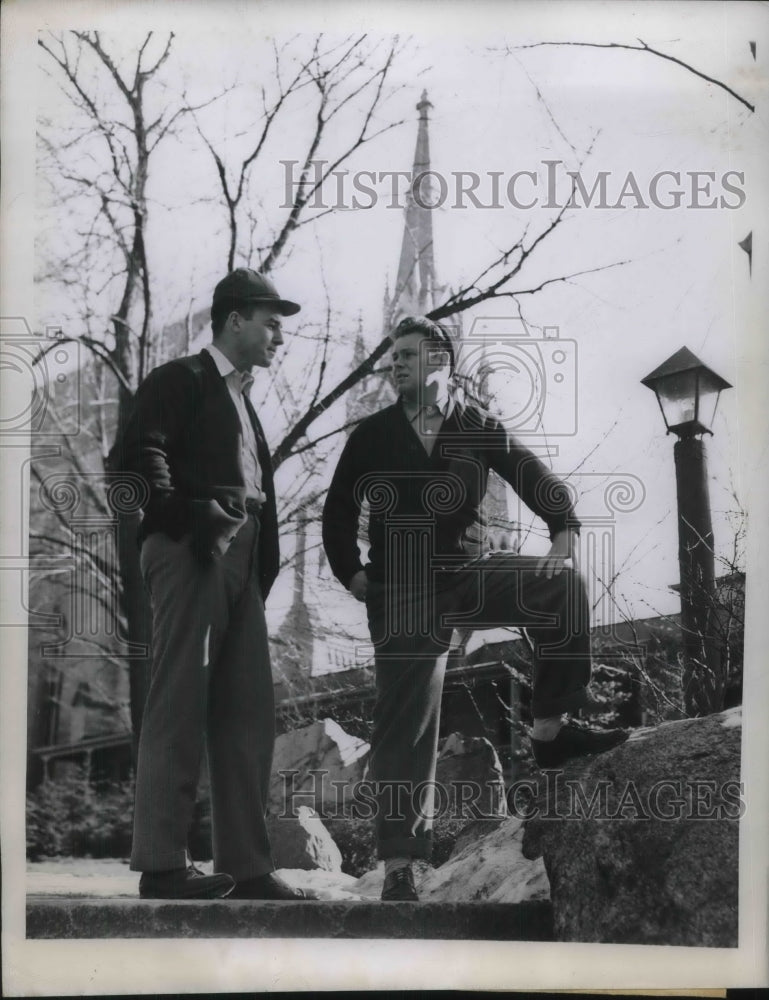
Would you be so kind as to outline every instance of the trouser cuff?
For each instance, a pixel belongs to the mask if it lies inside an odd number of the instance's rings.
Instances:
[[[153,853],[145,856],[138,853],[133,854],[130,863],[130,870],[144,873],[169,871],[188,867],[189,861],[187,850],[179,850],[162,854]]]
[[[432,853],[432,837],[399,837],[379,840],[377,847],[379,859],[386,859],[396,857],[408,857],[429,860]]]
[[[554,698],[540,699],[534,698],[532,702],[532,712],[533,718],[545,718],[560,715],[567,712],[574,712],[586,706],[588,702],[587,687],[564,694]]]
[[[214,864],[214,871],[223,872],[229,875],[237,882],[244,882],[264,876],[275,871],[275,865],[270,861],[266,861],[262,863],[256,863],[246,868],[240,868],[232,865],[228,866],[223,863],[222,865]]]

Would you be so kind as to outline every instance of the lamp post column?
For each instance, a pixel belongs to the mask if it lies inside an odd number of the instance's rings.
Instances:
[[[721,655],[716,633],[714,546],[707,477],[707,466],[704,440],[687,435],[676,441],[674,448],[677,490],[681,611],[684,646],[683,692],[686,711],[689,716],[702,715],[719,710],[723,704],[724,680],[722,676]]]

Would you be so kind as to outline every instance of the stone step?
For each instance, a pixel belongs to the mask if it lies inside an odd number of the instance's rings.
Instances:
[[[551,903],[539,901],[519,903],[455,902],[384,903],[370,900],[360,901],[266,902],[217,900],[207,901],[142,901],[134,899],[65,899],[54,896],[36,896],[28,901],[26,932],[27,939],[92,938],[330,938],[554,941]]]

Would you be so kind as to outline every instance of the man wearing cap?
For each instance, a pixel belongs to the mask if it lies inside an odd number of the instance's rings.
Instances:
[[[265,818],[274,740],[274,703],[264,604],[278,571],[278,527],[270,458],[263,432],[249,399],[253,367],[268,368],[282,342],[281,318],[297,313],[301,306],[280,297],[274,285],[259,272],[239,267],[216,284],[211,311],[213,341],[196,356],[174,359],[151,372],[136,393],[134,409],[113,453],[113,466],[142,475],[148,492],[139,534],[141,571],[151,599],[153,621],[151,682],[143,715],[137,762],[132,870],[141,871],[140,894],[143,898],[209,898],[302,899],[306,895],[275,876]],[[188,862],[187,844],[204,746],[207,750],[211,789],[215,874],[205,875]]]
[[[425,317],[404,317],[392,334],[393,377],[400,399],[393,405],[363,420],[351,433],[334,474],[323,511],[323,541],[332,571],[357,600],[365,602],[375,657],[376,696],[371,743],[370,777],[377,787],[376,833],[379,857],[385,860],[384,900],[417,900],[411,862],[430,855],[434,806],[436,762],[445,659],[454,626],[464,627],[525,626],[533,644],[532,709],[534,720],[532,747],[539,767],[556,767],[571,757],[606,751],[627,738],[621,730],[595,730],[563,722],[562,716],[585,706],[591,670],[588,603],[585,588],[576,568],[578,522],[567,489],[531,451],[521,445],[490,415],[452,391],[453,347],[445,330]],[[542,559],[509,553],[485,554],[481,508],[490,468],[511,484],[525,504],[546,522],[552,543]],[[368,561],[364,568],[357,538],[363,500],[369,504]]]

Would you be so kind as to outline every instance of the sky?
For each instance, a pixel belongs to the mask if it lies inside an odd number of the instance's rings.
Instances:
[[[577,272],[588,272],[535,294],[480,304],[462,318],[466,335],[493,329],[493,342],[555,330],[569,358],[566,384],[551,382],[536,435],[526,442],[548,449],[551,467],[572,478],[581,497],[579,512],[601,518],[608,483],[624,477],[640,499],[615,517],[612,576],[621,567],[622,611],[640,616],[677,607],[668,586],[678,580],[672,439],[667,437],[653,394],[638,381],[683,344],[737,388],[723,393],[712,437],[707,442],[717,552],[727,558],[735,536],[730,511],[746,503],[751,484],[739,466],[740,436],[737,415],[746,318],[741,307],[750,289],[748,258],[736,245],[751,229],[761,194],[760,156],[766,145],[766,124],[739,101],[674,64],[643,53],[569,46],[523,48],[544,41],[636,42],[636,38],[692,64],[754,101],[759,79],[748,43],[756,34],[755,18],[741,5],[528,5],[497,7],[498,16],[469,25],[450,4],[441,23],[426,19],[424,6],[411,13],[400,29],[404,51],[394,63],[394,93],[379,114],[377,124],[404,123],[363,147],[346,164],[341,187],[326,187],[322,205],[343,204],[335,214],[316,213],[272,275],[284,293],[302,303],[304,323],[319,322],[328,294],[333,331],[326,386],[347,372],[357,324],[372,349],[382,337],[382,300],[386,285],[392,289],[404,223],[401,200],[395,206],[389,180],[375,183],[371,208],[352,208],[353,174],[410,169],[416,135],[416,103],[426,88],[433,107],[430,112],[431,167],[446,180],[445,202],[433,211],[437,279],[453,289],[471,281],[502,250],[523,236],[529,240],[553,219],[557,209],[547,206],[547,176],[556,176],[556,203],[568,197],[565,172],[578,170],[587,190],[603,175],[608,206],[616,205],[630,174],[637,184],[615,208],[595,203],[566,212],[562,223],[535,252],[512,288],[528,289]],[[157,150],[150,182],[150,263],[155,287],[155,323],[185,315],[190,298],[203,309],[227,258],[221,206],[212,161],[189,122]],[[183,86],[192,104],[232,86],[233,90],[197,114],[197,123],[228,164],[235,164],[251,146],[259,116],[258,90],[271,56],[262,34],[268,30],[300,52],[310,30],[297,34],[296,23],[272,5],[261,22],[245,17],[213,26],[200,10],[178,19],[164,85],[177,90]],[[249,195],[269,226],[281,220],[290,160],[300,160],[313,110],[311,94],[296,94],[273,132]],[[299,337],[280,357],[281,374],[301,403],[303,387],[313,379],[307,352]],[[40,104],[60,125],[72,119],[70,109],[44,73],[38,77]],[[112,50],[132,60],[144,25],[103,35]],[[60,288],[50,283],[40,291],[38,317],[53,319],[65,309]],[[268,436],[278,439],[285,423],[262,383],[255,387],[255,400],[263,399]],[[465,170],[479,176],[478,198],[486,208],[456,196],[456,175]],[[393,36],[382,7],[365,27],[383,45]],[[343,422],[342,402],[313,426],[312,434],[326,433]],[[658,181],[658,202],[670,204],[673,190],[683,190],[679,208],[657,208],[649,194],[656,174],[677,172]],[[525,172],[514,189],[522,208],[510,204],[505,185],[515,172]],[[348,135],[350,119],[340,118],[330,151]],[[710,172],[698,196],[689,171]],[[333,15],[326,26],[330,39],[343,38]],[[492,176],[501,176],[502,193],[494,206]],[[515,412],[515,380],[507,390]],[[510,345],[496,352],[503,366]]]

